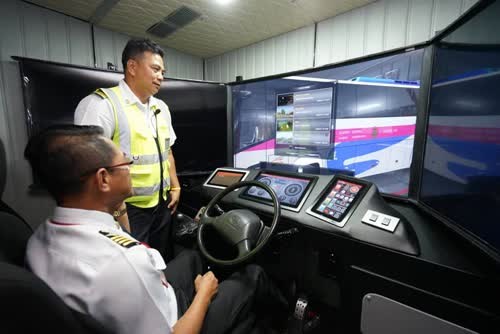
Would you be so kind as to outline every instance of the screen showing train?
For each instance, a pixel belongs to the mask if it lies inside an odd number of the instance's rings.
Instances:
[[[332,219],[339,222],[342,221],[349,211],[350,207],[354,204],[360,195],[361,191],[365,185],[341,179],[337,179],[333,184],[329,191],[327,191],[312,209],[312,211],[329,219]]]
[[[293,208],[298,208],[304,198],[312,183],[313,179],[309,177],[302,177],[282,175],[271,173],[262,172],[257,176],[255,180],[266,184],[274,190],[281,204]],[[261,188],[254,186],[252,186],[245,191],[242,196],[247,197],[256,198],[262,200],[270,201],[271,197],[268,192]]]

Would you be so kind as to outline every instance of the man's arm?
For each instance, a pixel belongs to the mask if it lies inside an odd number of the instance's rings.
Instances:
[[[173,154],[172,149],[170,149],[168,155],[169,166],[170,186],[170,194],[171,200],[168,206],[172,211],[173,214],[176,210],[179,203],[181,189],[180,184],[176,172],[175,160]]]
[[[127,212],[127,208],[125,202],[122,202],[122,203],[119,207],[115,212],[116,215],[114,215],[115,220],[118,222],[122,229],[129,233],[130,234],[131,233],[129,221]]]
[[[79,102],[74,115],[74,124],[79,125],[97,125],[103,127],[105,137],[112,138],[115,129],[113,109],[109,101],[95,94],[90,94]]]
[[[176,323],[173,328],[175,334],[185,334],[183,333],[195,334],[200,332],[202,328],[204,319],[211,301],[214,296],[217,292],[218,285],[218,281],[212,272],[208,272],[202,276],[198,275],[195,281],[196,290],[196,294],[193,301],[190,306],[181,318]]]

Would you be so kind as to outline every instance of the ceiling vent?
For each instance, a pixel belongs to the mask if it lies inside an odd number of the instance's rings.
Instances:
[[[176,10],[166,17],[157,23],[148,28],[147,32],[158,37],[163,38],[173,33],[179,29],[187,25],[197,19],[201,16],[201,14],[186,6],[181,6]]]

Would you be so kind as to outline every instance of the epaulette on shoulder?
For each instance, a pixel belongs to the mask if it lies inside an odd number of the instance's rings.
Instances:
[[[108,98],[106,94],[100,89],[96,89],[93,93],[93,94],[97,94],[95,95],[102,97],[100,98],[106,99]]]
[[[121,246],[126,248],[130,248],[134,246],[140,245],[141,244],[137,241],[122,235],[114,234],[107,232],[103,231],[99,231],[99,233],[107,237],[113,241]]]

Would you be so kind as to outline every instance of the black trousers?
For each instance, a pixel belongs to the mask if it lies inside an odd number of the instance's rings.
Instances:
[[[257,319],[262,314],[272,314],[280,309],[286,309],[286,302],[281,294],[259,265],[248,265],[243,269],[234,273],[227,279],[219,283],[218,292],[209,306],[208,311],[205,317],[202,329],[202,334],[249,333],[259,333]],[[203,268],[200,256],[195,250],[184,250],[173,260],[168,263],[164,273],[174,289],[177,298],[179,318],[184,314],[194,298],[195,292],[194,280],[198,274],[203,274]]]
[[[162,200],[160,202],[157,206],[150,208],[140,208],[127,203],[127,210],[131,231],[131,235],[139,241],[147,243],[149,246],[158,250],[166,262],[173,258],[174,254],[173,247],[173,234],[171,210],[167,207],[170,197],[168,197],[166,201]]]

